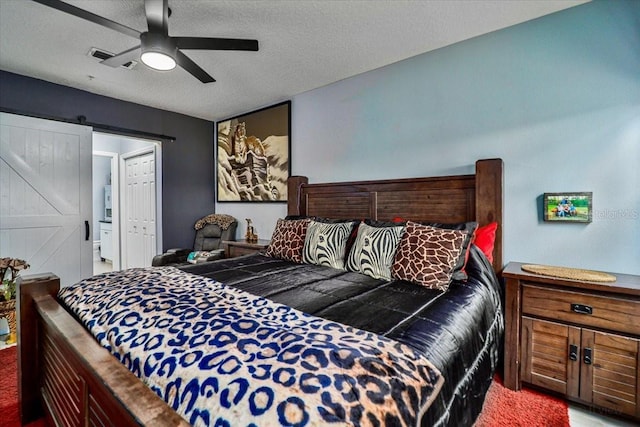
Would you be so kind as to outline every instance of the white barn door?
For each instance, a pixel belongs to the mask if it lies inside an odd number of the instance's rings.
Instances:
[[[124,254],[122,258],[123,268],[142,267],[151,266],[152,257],[156,254],[156,208],[155,147],[150,150],[139,154],[130,153],[123,155],[124,161],[124,172],[125,176],[124,183],[124,200],[121,207],[123,212],[125,231],[123,244]]]
[[[53,272],[61,278],[61,285],[66,286],[92,275],[92,196],[91,191],[92,157],[92,128],[83,126],[9,114],[0,112],[0,256],[25,259],[31,266],[27,273]]]

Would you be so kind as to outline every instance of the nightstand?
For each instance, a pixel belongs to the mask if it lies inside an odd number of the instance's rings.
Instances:
[[[522,270],[523,264],[511,262],[503,271],[502,275],[506,280],[505,316],[504,385],[518,391],[524,383],[555,392],[570,400],[585,404],[611,415],[627,415],[640,420],[640,275],[614,274],[616,282],[602,282],[567,279],[535,274]]]
[[[271,240],[259,240],[254,243],[249,243],[243,240],[236,241],[223,241],[222,244],[225,249],[225,258],[232,258],[240,256],[254,253],[267,248]]]

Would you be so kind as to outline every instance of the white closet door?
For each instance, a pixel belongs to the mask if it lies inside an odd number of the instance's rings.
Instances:
[[[151,266],[151,261],[156,252],[156,204],[155,151],[124,158],[125,180],[125,199],[123,205],[126,231],[125,236],[126,241],[123,243],[125,255],[123,263],[126,268]]]
[[[88,127],[9,114],[0,113],[0,256],[26,259],[31,266],[26,274],[52,272],[61,277],[61,285],[66,286],[92,275],[92,196],[91,192],[92,156],[92,129]]]

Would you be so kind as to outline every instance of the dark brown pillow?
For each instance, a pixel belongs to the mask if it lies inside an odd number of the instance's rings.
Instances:
[[[465,231],[443,229],[408,221],[398,246],[391,272],[393,278],[412,282],[432,289],[447,290],[452,277],[454,267],[461,254],[466,235]]]
[[[306,233],[310,219],[290,220],[278,219],[277,223],[270,242],[265,254],[267,256],[278,258],[298,263],[302,263],[302,254],[304,246]]]
[[[452,276],[453,279],[458,280],[466,280],[467,276],[465,268],[468,257],[471,244],[475,231],[478,227],[478,223],[473,221],[458,223],[441,223],[431,222],[413,221],[422,225],[427,225],[438,228],[450,230],[459,230],[466,233],[465,239],[463,243],[463,250],[455,264]],[[374,227],[386,227],[406,224],[406,221],[400,217],[396,217],[391,221],[369,220],[365,220],[365,223]]]

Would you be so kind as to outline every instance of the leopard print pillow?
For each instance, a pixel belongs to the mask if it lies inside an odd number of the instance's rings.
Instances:
[[[462,251],[466,233],[458,230],[448,230],[420,224],[408,221],[398,247],[391,270],[393,278],[412,282],[432,289],[447,290],[450,282],[454,267]]]
[[[304,246],[307,228],[310,221],[309,219],[295,220],[290,220],[278,219],[275,229],[272,236],[271,241],[264,255],[298,263],[302,263],[302,253]]]

